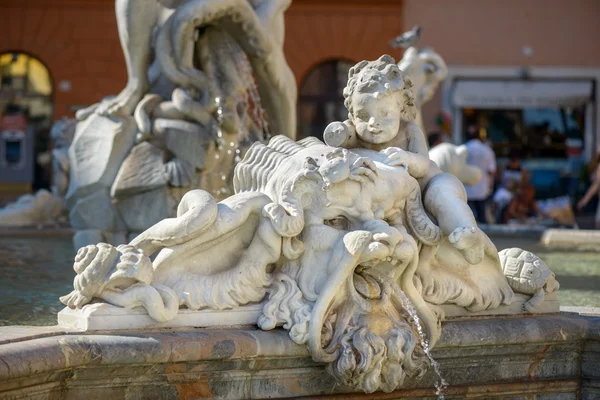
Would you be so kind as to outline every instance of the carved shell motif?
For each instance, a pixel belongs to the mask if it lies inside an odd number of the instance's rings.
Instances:
[[[508,281],[510,286],[517,292],[527,294],[533,294],[537,289],[542,288],[549,278],[554,275],[550,269],[539,257],[532,253],[519,248],[509,248],[499,252],[500,261],[504,274]]]

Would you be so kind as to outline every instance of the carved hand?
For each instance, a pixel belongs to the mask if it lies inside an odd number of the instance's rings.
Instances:
[[[402,166],[407,168],[410,162],[410,153],[400,148],[394,147],[390,147],[385,149],[381,150],[381,153],[387,156],[383,162],[387,165],[392,166]]]

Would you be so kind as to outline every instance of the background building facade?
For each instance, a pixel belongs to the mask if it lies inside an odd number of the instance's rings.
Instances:
[[[510,149],[517,148],[536,164],[533,169],[558,171],[565,160],[566,137],[581,138],[585,159],[590,160],[600,142],[600,105],[596,98],[600,74],[600,28],[598,22],[600,2],[595,0],[295,0],[286,15],[285,53],[299,86],[298,117],[298,137],[310,135],[319,136],[327,122],[346,117],[341,94],[349,67],[362,59],[374,59],[385,53],[400,59],[402,51],[389,48],[389,39],[419,23],[424,28],[419,46],[432,46],[444,57],[449,67],[449,78],[434,99],[424,107],[424,121],[428,131],[446,129],[454,141],[462,143],[467,125],[476,124],[491,141],[498,156],[505,156]],[[75,110],[121,90],[127,78],[118,37],[113,0],[1,0],[0,5],[0,60],[3,82],[0,92],[1,114],[6,112],[7,103],[22,103],[30,109],[35,101],[38,115],[32,134],[36,135],[34,153],[43,152],[49,126],[54,119],[72,115]],[[40,84],[40,67],[30,67],[26,86],[15,86],[19,80],[10,64],[19,53],[46,68],[47,85]]]

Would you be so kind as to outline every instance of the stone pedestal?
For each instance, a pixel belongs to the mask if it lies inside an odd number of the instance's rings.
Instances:
[[[408,379],[402,389],[389,394],[381,393],[365,394],[355,389],[338,385],[323,366],[312,361],[305,347],[294,344],[283,329],[266,332],[249,326],[235,329],[158,329],[134,332],[130,331],[85,333],[60,330],[55,327],[0,327],[0,399],[144,399],[236,399],[297,398],[312,397],[334,399],[435,399],[435,378],[432,369],[420,380]],[[445,322],[442,329],[443,335],[432,353],[450,387],[445,391],[446,399],[474,398],[481,399],[597,399],[600,395],[600,317],[563,312],[551,315],[523,317],[485,318]]]
[[[541,239],[542,244],[549,248],[557,250],[566,250],[597,251],[600,247],[600,231],[594,230],[580,230],[558,229],[550,229],[545,231]]]
[[[58,313],[58,323],[61,328],[85,331],[104,331],[136,329],[150,329],[196,327],[207,327],[239,325],[253,325],[261,315],[262,305],[249,305],[230,310],[221,311],[208,309],[197,311],[182,309],[173,320],[161,323],[153,320],[143,308],[127,309],[104,303],[89,304],[82,309],[71,309],[66,307]]]

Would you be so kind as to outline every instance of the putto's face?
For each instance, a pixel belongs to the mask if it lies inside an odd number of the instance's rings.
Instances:
[[[359,93],[357,92],[352,95],[352,103],[353,109],[352,122],[356,128],[356,132],[361,139],[369,143],[381,144],[391,141],[397,134],[399,130],[401,116],[401,112],[397,98],[401,93],[395,93],[387,94],[377,98],[371,93]]]

